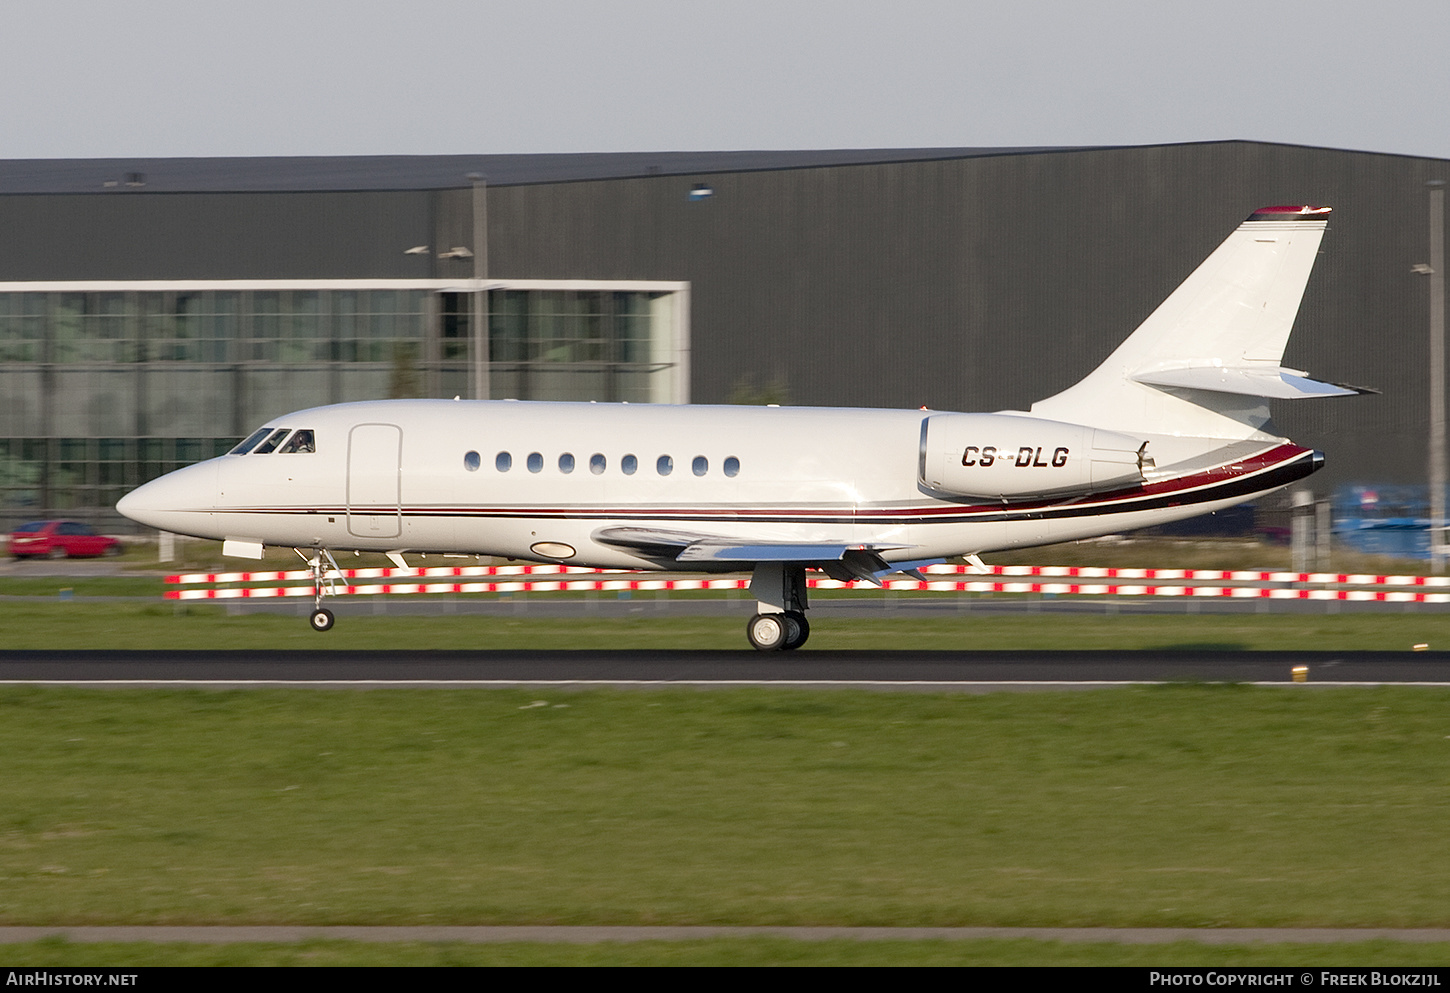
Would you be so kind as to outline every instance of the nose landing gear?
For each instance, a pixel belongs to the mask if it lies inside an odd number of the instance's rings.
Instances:
[[[321,606],[323,597],[336,594],[336,584],[341,575],[341,571],[330,552],[325,549],[318,549],[309,554],[300,549],[293,548],[295,552],[306,561],[311,572],[315,591],[314,610],[310,616],[309,622],[312,629],[319,632],[325,632],[332,629],[335,624],[335,618],[332,612]]]

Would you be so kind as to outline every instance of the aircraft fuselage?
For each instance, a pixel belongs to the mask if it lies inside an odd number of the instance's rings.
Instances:
[[[199,537],[307,548],[476,554],[612,568],[681,568],[658,551],[599,538],[602,531],[649,528],[724,539],[881,546],[887,562],[931,559],[1090,537],[1189,517],[1252,499],[1316,468],[1309,452],[1275,439],[1232,447],[1222,466],[1191,463],[1175,476],[1170,464],[1215,442],[1152,436],[1145,448],[1161,469],[1109,465],[1115,474],[1092,484],[1092,429],[1015,414],[955,414],[901,410],[405,400],[368,402],[309,409],[274,419],[259,433],[311,431],[311,451],[285,451],[288,433],[269,452],[226,455],[180,470],[125,497],[122,512],[160,529]],[[936,461],[981,481],[943,483]],[[701,561],[691,569],[739,570],[739,563]],[[952,429],[935,448],[933,426],[945,420]]]

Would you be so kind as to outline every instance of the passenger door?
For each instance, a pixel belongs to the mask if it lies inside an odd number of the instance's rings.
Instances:
[[[349,433],[347,479],[347,516],[349,533],[359,537],[382,538],[398,537],[401,533],[401,429],[393,424],[370,423],[355,425]]]

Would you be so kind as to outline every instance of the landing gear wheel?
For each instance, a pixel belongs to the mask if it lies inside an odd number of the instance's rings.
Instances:
[[[753,647],[760,651],[773,651],[781,649],[786,642],[792,626],[788,622],[786,616],[780,613],[755,614],[747,624],[747,636]]]
[[[320,632],[324,632],[329,630],[335,625],[335,619],[332,612],[323,608],[319,608],[312,613],[310,619],[310,623],[313,630]]]
[[[785,615],[790,631],[782,647],[783,650],[793,650],[804,645],[809,638],[810,626],[803,611],[787,611]]]

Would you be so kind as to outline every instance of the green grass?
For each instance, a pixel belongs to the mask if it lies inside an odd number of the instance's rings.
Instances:
[[[533,691],[103,691],[25,687],[0,689],[0,924],[649,924],[1412,927],[1450,924],[1450,736],[1450,693],[1431,689],[1289,691],[1220,686],[969,696],[756,690],[544,693]]]
[[[743,601],[736,617],[684,617],[653,613],[650,599],[639,599],[640,613],[626,618],[435,615],[427,617],[343,614],[332,632],[317,634],[299,614],[226,614],[224,607],[208,605],[11,601],[0,610],[0,649],[297,649],[343,651],[373,650],[646,649],[745,649],[744,624],[750,607]],[[975,609],[935,617],[833,617],[815,611],[810,643],[802,652],[826,650],[1040,650],[1067,649],[1408,651],[1421,642],[1437,650],[1450,648],[1450,612],[1389,610],[1335,614],[1074,615],[1020,611],[1011,615],[989,615]]]
[[[1370,926],[1444,924],[1447,736],[1440,691],[1344,691],[1299,695],[1205,687],[986,700],[760,692],[554,695],[540,708],[535,693],[126,693],[19,689],[0,696],[0,923],[428,923],[1341,924]],[[14,964],[323,965],[505,964],[1432,965],[1450,961],[1446,946],[1373,942],[1326,946],[1092,945],[1034,941],[878,942],[730,939],[589,946],[317,943],[223,946],[38,943],[0,947],[0,961]],[[48,648],[741,648],[737,619],[651,617],[651,597],[636,598],[643,614],[630,620],[348,616],[325,637],[290,615],[227,616],[221,606],[8,602],[0,613],[0,646]],[[1337,615],[987,616],[977,612],[925,620],[818,618],[810,648],[1408,648],[1417,641],[1450,646],[1450,617],[1391,611]]]
[[[98,577],[86,576],[42,576],[34,577],[16,576],[0,577],[0,596],[16,596],[33,597],[60,596],[67,592],[75,597],[100,597],[145,596],[160,600],[166,587],[160,576],[123,575]]]
[[[0,946],[0,958],[10,967],[158,966],[582,966],[965,966],[1128,967],[1261,966],[1305,968],[1329,966],[1443,966],[1450,958],[1450,944],[1371,941],[1329,945],[1258,944],[1237,946],[1208,946],[1192,942],[1134,945],[1015,940],[806,941],[777,937],[733,937],[673,942],[653,941],[583,945],[511,943],[465,944],[455,942],[370,944],[336,941],[215,945],[98,943],[74,944],[56,940]]]

